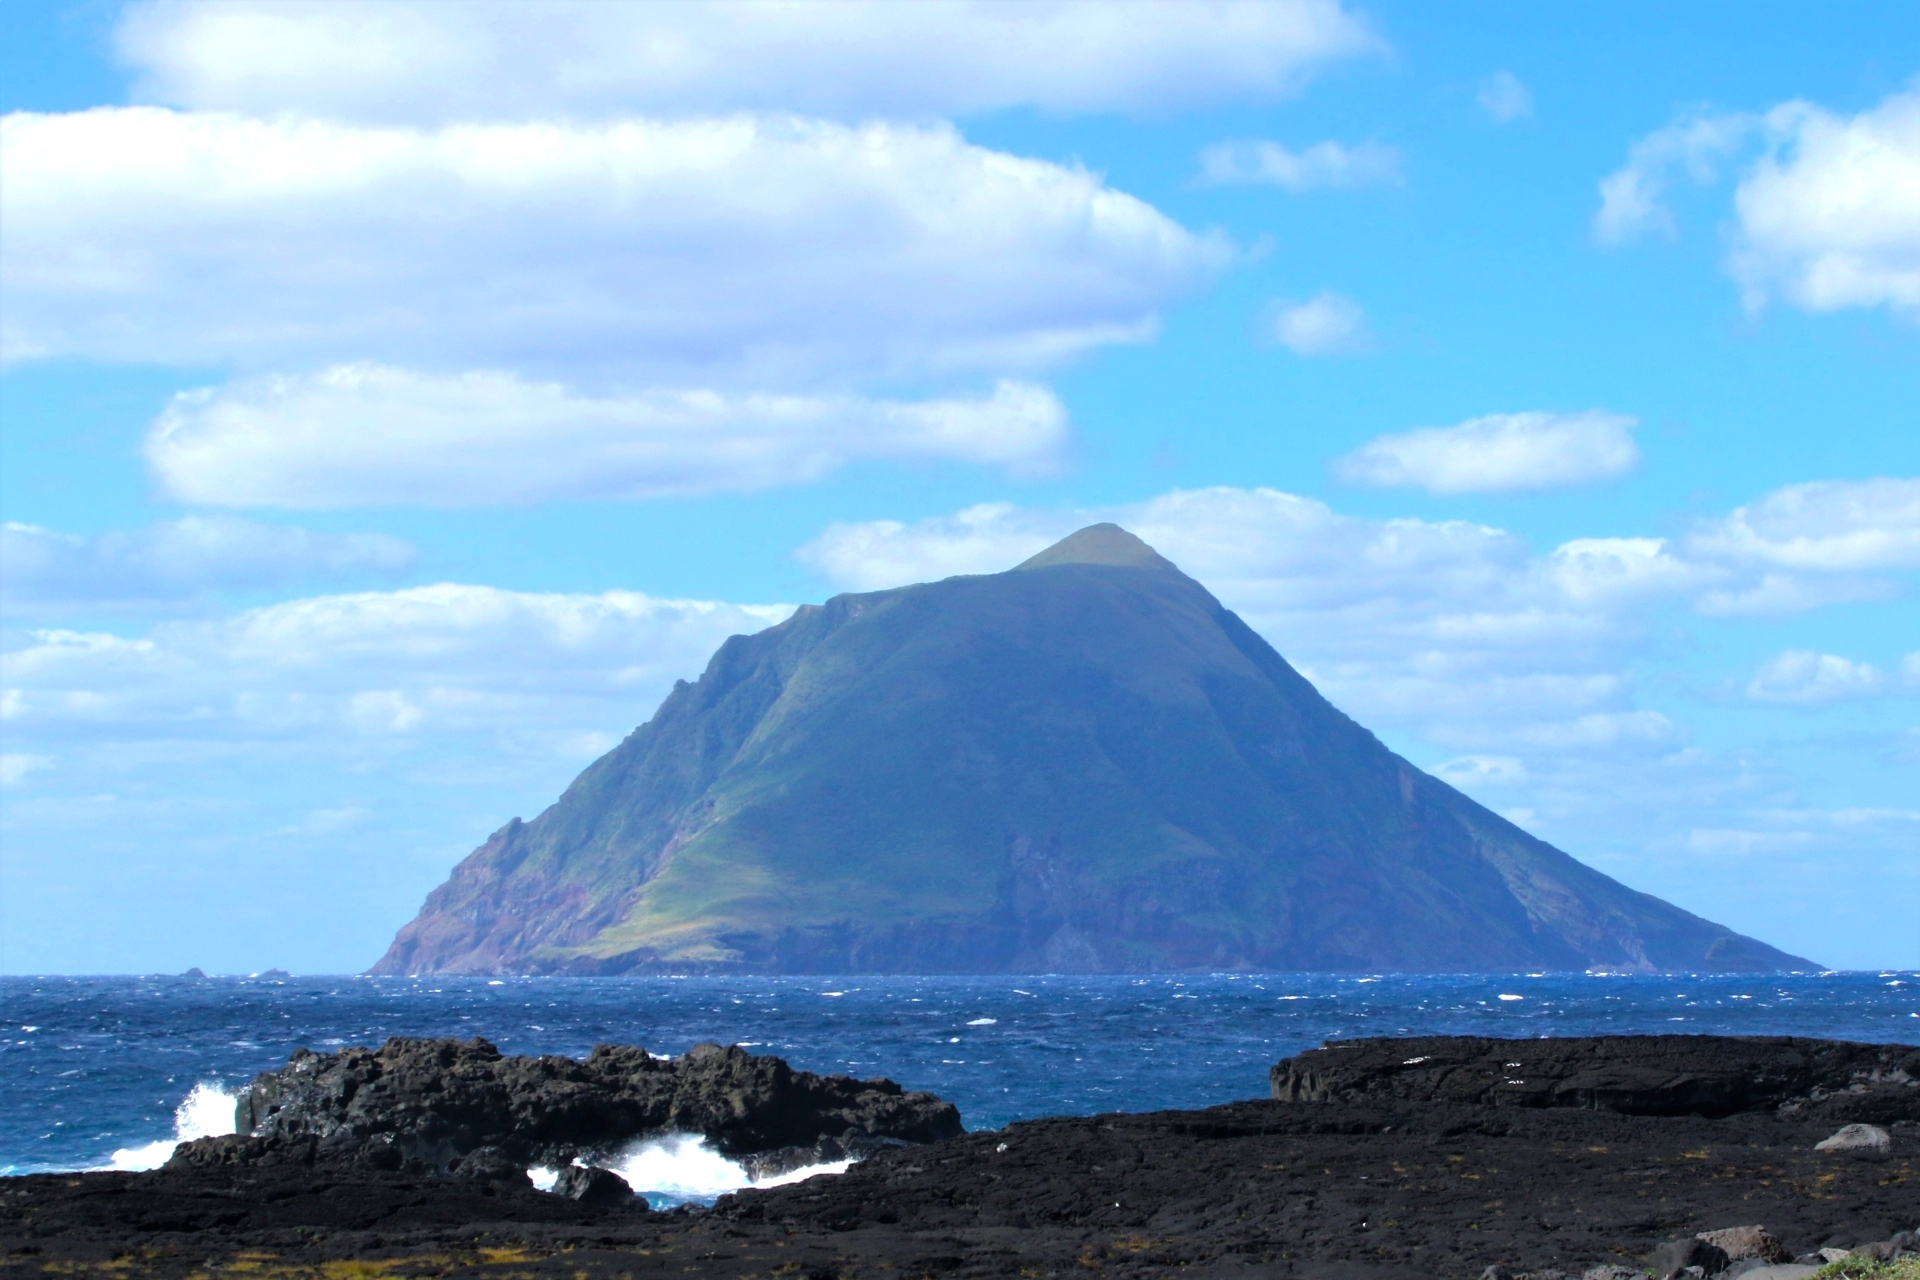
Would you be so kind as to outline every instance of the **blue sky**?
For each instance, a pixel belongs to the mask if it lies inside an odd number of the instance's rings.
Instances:
[[[1004,567],[1085,522],[1118,518],[1194,574],[1392,747],[1608,874],[1792,951],[1848,968],[1920,963],[1920,160],[1920,30],[1907,6],[1390,4],[472,4],[171,2],[6,5],[0,33],[0,664],[4,665],[0,969],[12,972],[363,968],[455,861],[512,816],[532,816],[730,635],[837,592]]]

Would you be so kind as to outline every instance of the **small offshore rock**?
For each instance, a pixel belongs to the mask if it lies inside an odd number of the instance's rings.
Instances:
[[[199,967],[195,965],[178,976],[188,979],[205,979],[208,975]]]
[[[454,1177],[472,1181],[507,1183],[532,1187],[525,1167],[511,1157],[507,1152],[496,1146],[480,1146],[450,1164],[447,1172]]]
[[[1854,1122],[1843,1127],[1831,1136],[1815,1145],[1815,1150],[1826,1151],[1871,1150],[1887,1150],[1891,1144],[1891,1136],[1887,1130],[1875,1125]]]
[[[591,1205],[617,1206],[636,1203],[645,1208],[645,1200],[637,1200],[631,1186],[621,1175],[603,1167],[571,1165],[560,1171],[552,1188],[552,1193]]]
[[[1654,1250],[1649,1260],[1649,1267],[1656,1280],[1675,1280],[1692,1268],[1698,1268],[1703,1276],[1716,1276],[1727,1269],[1730,1261],[1725,1249],[1696,1237],[1666,1242]]]
[[[1760,1225],[1727,1228],[1700,1233],[1697,1238],[1722,1249],[1733,1263],[1756,1258],[1769,1263],[1786,1261],[1789,1255],[1783,1246]]]

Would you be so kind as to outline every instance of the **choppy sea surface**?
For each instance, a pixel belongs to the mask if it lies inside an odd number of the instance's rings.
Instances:
[[[1203,1106],[1266,1094],[1266,1070],[1277,1059],[1332,1039],[1382,1035],[1473,1034],[1519,1037],[1638,1033],[1790,1034],[1920,1044],[1920,972],[1758,976],[1480,975],[1311,975],[755,978],[272,978],[74,977],[0,978],[0,1174],[158,1164],[178,1139],[230,1130],[233,1091],[257,1073],[283,1064],[293,1049],[378,1044],[391,1035],[485,1037],[507,1054],[584,1054],[597,1042],[629,1043],[672,1055],[706,1039],[781,1055],[798,1069],[889,1077],[956,1102],[969,1129],[990,1129],[1035,1116]],[[627,1152],[624,1171],[655,1198],[705,1198],[746,1181],[737,1169],[689,1139]]]

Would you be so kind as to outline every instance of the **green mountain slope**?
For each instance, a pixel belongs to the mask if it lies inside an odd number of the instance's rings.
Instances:
[[[835,598],[756,635],[728,639],[696,684],[679,683],[652,720],[583,772],[554,806],[531,822],[512,821],[460,865],[398,936],[374,972],[970,972],[1224,970],[1780,969],[1814,966],[1609,880],[1401,760],[1322,697],[1237,616],[1128,532],[1098,524],[1007,572]]]

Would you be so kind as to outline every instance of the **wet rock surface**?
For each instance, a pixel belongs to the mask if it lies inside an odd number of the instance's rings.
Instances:
[[[1037,1120],[937,1143],[881,1149],[842,1174],[725,1197],[712,1210],[643,1211],[636,1202],[599,1206],[509,1182],[258,1164],[0,1180],[0,1264],[27,1274],[124,1262],[135,1275],[211,1275],[238,1259],[262,1275],[345,1259],[395,1264],[395,1274],[498,1276],[1016,1276],[1314,1277],[1320,1280],[1511,1277],[1644,1275],[1660,1246],[1702,1235],[1733,1272],[1735,1244],[1798,1259],[1823,1248],[1862,1251],[1920,1225],[1920,1124],[1890,1121],[1887,1148],[1815,1151],[1832,1125],[1779,1109],[1722,1116],[1642,1116],[1592,1109],[1390,1099],[1309,1103],[1256,1100],[1203,1110]]]
[[[522,1178],[528,1165],[564,1166],[610,1152],[639,1138],[673,1132],[700,1133],[724,1154],[778,1160],[780,1153],[835,1142],[867,1149],[889,1142],[927,1143],[962,1132],[958,1110],[930,1094],[906,1092],[889,1079],[860,1080],[795,1071],[779,1058],[705,1043],[669,1060],[630,1046],[599,1045],[586,1058],[505,1056],[485,1040],[395,1038],[378,1049],[352,1048],[328,1055],[298,1050],[284,1068],[258,1076],[236,1102],[237,1135],[199,1140],[178,1148],[168,1167],[210,1170],[251,1164],[345,1164],[370,1172],[449,1175],[470,1179]]]
[[[1271,1096],[1282,1101],[1454,1102],[1516,1107],[1572,1107],[1648,1116],[1715,1116],[1782,1109],[1826,1122],[1920,1120],[1920,1046],[1864,1044],[1796,1037],[1627,1036],[1508,1040],[1472,1037],[1380,1038],[1333,1043],[1279,1062],[1270,1073]]]

